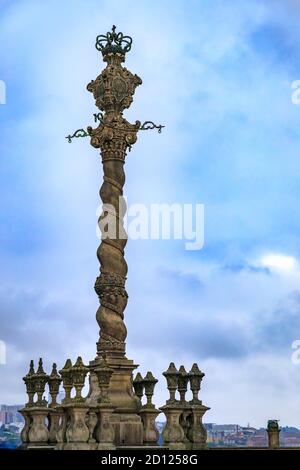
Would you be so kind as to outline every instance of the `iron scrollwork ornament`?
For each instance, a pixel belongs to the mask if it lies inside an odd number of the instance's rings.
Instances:
[[[98,122],[99,121],[101,123],[103,119],[103,113],[101,112],[97,113],[95,113],[93,114],[94,118],[94,122]]]
[[[73,138],[87,137],[90,136],[91,129],[89,126],[86,131],[84,128],[75,131],[73,135],[72,135],[65,136],[69,143],[71,143]],[[158,133],[162,133],[162,128],[166,127],[163,125],[157,125],[151,121],[145,121],[139,128],[138,130],[150,130],[157,129]],[[100,113],[97,113],[93,114],[95,122],[100,121],[98,122],[103,123],[103,115],[100,111]]]
[[[76,138],[85,137],[89,136],[89,132],[82,128],[75,131],[73,135],[69,135],[65,137],[68,141],[70,143],[71,143],[73,138]]]
[[[157,125],[151,121],[145,121],[141,126],[139,130],[147,130],[158,129],[158,133],[161,133],[162,129],[163,128],[166,126],[162,125]]]

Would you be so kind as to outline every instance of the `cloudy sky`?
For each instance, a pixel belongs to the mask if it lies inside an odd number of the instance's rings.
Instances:
[[[125,65],[143,79],[143,85],[136,90],[134,105],[125,113],[128,120],[152,120],[166,126],[161,135],[153,131],[142,132],[126,162],[126,193],[129,203],[203,203],[205,207],[205,244],[201,251],[186,251],[183,240],[129,240],[127,247],[129,302],[125,313],[128,329],[127,356],[139,363],[142,374],[151,369],[159,379],[155,401],[160,406],[166,398],[165,381],[161,375],[170,361],[190,367],[196,361],[205,373],[202,390],[203,403],[212,408],[206,416],[206,422],[264,425],[269,418],[280,419],[282,425],[300,425],[300,367],[292,362],[292,342],[300,338],[300,159],[300,106],[291,103],[291,83],[300,78],[299,62],[300,40],[300,0],[190,0],[140,1],[68,0],[64,1],[0,0],[0,79],[6,83],[6,105],[0,105],[1,131],[0,145],[1,269],[0,304],[0,338],[7,346],[6,364],[0,365],[0,403],[22,403],[26,399],[21,377],[26,373],[29,360],[43,355],[47,371],[54,360],[60,367],[68,356],[74,359],[80,353],[86,363],[94,357],[98,330],[95,315],[98,302],[92,287],[99,267],[95,254],[99,241],[96,236],[96,216],[102,173],[99,156],[85,138],[68,144],[64,137],[78,128],[93,124],[94,102],[85,85],[98,75],[103,66],[101,57],[94,47],[95,35],[105,33],[113,24],[135,39]]]

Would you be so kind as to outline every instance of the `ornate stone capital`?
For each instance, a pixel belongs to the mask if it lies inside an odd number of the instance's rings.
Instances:
[[[137,133],[141,124],[138,120],[135,124],[131,124],[119,114],[115,113],[105,116],[99,126],[95,130],[88,126],[88,131],[91,138],[91,145],[96,148],[100,148],[103,162],[111,160],[118,160],[124,163],[127,150],[130,150],[132,145],[137,141]]]

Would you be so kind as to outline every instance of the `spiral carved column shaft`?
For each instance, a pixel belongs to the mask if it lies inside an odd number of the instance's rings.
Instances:
[[[127,332],[124,320],[124,311],[126,307],[128,297],[125,286],[127,271],[127,264],[124,257],[124,251],[127,241],[127,236],[124,229],[123,220],[126,210],[126,205],[123,195],[123,188],[125,181],[124,164],[127,145],[123,144],[122,139],[112,137],[113,133],[124,138],[125,134],[121,128],[115,129],[111,134],[112,140],[105,140],[99,144],[102,148],[102,157],[104,177],[99,193],[103,203],[103,210],[98,222],[102,236],[101,243],[97,251],[97,256],[100,263],[100,275],[96,278],[95,289],[100,299],[100,306],[96,315],[97,321],[100,327],[100,338],[97,344],[97,351],[98,355],[105,353],[110,355],[117,356],[125,354],[125,343]],[[98,145],[97,138],[92,138],[92,145]],[[105,123],[99,131],[105,134]],[[122,119],[125,123],[125,128],[132,127]],[[133,132],[131,138],[136,138]]]
[[[125,348],[125,340],[127,335],[127,331],[124,322],[124,312],[127,302],[127,293],[125,289],[125,283],[127,271],[127,266],[124,256],[124,250],[126,243],[126,235],[124,231],[122,206],[124,206],[123,193],[123,186],[125,179],[124,171],[122,162],[115,160],[103,162],[104,176],[104,181],[100,190],[100,196],[104,205],[104,209],[99,220],[99,224],[102,234],[102,241],[98,249],[97,254],[101,266],[100,275],[95,282],[95,289],[99,297],[101,304],[97,312],[96,318],[100,328],[100,339],[97,345],[97,350],[98,354],[109,351],[116,353],[121,353]],[[110,228],[115,232],[115,239],[105,235]]]
[[[125,181],[124,167],[126,154],[137,139],[137,133],[141,127],[139,120],[132,124],[123,117],[123,111],[131,105],[136,87],[142,83],[141,79],[122,66],[125,59],[125,53],[130,50],[131,38],[115,32],[115,26],[111,32],[104,36],[97,36],[96,48],[101,51],[107,66],[97,78],[88,84],[87,89],[92,92],[98,108],[103,112],[100,123],[96,129],[88,128],[88,133],[91,138],[91,145],[100,150],[103,167],[103,182],[100,189],[100,197],[103,203],[103,209],[99,219],[99,225],[101,232],[101,242],[96,254],[100,264],[100,273],[95,282],[95,287],[100,303],[96,316],[100,329],[100,337],[97,343],[97,356],[90,364],[91,373],[88,400],[89,404],[97,404],[101,393],[96,378],[96,369],[101,361],[101,356],[105,355],[108,365],[113,371],[109,386],[108,394],[110,402],[114,409],[110,420],[114,429],[116,445],[141,445],[143,441],[143,427],[139,414],[140,402],[134,394],[132,383],[132,372],[137,366],[125,356],[125,343],[127,332],[124,320],[124,311],[127,304],[128,296],[125,287],[127,272],[127,264],[124,257],[124,251],[127,241],[127,237],[123,222],[126,211],[126,204],[122,194]]]
[[[125,58],[124,54],[112,52],[104,55],[107,66],[97,78],[88,85],[88,90],[92,92],[96,100],[96,105],[105,112],[97,129],[87,128],[91,138],[91,145],[101,150],[104,178],[99,192],[103,203],[103,210],[99,220],[99,225],[101,232],[101,243],[97,251],[98,259],[100,263],[100,275],[96,278],[95,289],[100,301],[100,306],[96,315],[97,321],[100,327],[100,338],[97,344],[97,352],[98,356],[105,354],[112,357],[121,357],[125,355],[125,343],[127,332],[124,320],[124,311],[126,307],[128,297],[125,287],[127,271],[127,266],[124,256],[124,250],[127,240],[127,236],[124,228],[123,221],[126,210],[126,205],[123,195],[123,188],[125,181],[124,164],[127,151],[136,141],[140,123],[130,124],[122,115],[124,109],[130,106],[135,89],[141,82],[140,78],[134,75],[121,65]]]

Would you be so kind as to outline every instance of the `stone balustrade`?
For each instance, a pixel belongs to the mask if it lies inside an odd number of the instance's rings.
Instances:
[[[54,362],[51,373],[47,375],[43,368],[43,360],[39,360],[37,371],[35,373],[33,360],[31,361],[29,371],[23,379],[25,383],[28,400],[24,408],[20,411],[24,418],[25,424],[22,433],[22,448],[54,448],[58,450],[77,450],[116,449],[114,421],[114,414],[115,408],[111,403],[109,390],[113,372],[103,356],[93,370],[97,380],[99,391],[97,400],[91,400],[90,393],[85,397],[81,395],[87,378],[90,374],[89,367],[84,364],[80,356],[73,365],[69,358],[62,369],[58,372]],[[202,422],[203,415],[209,408],[203,405],[199,397],[199,393],[204,375],[195,363],[188,373],[183,365],[178,370],[172,362],[163,374],[166,379],[169,396],[165,405],[157,409],[153,403],[153,397],[157,380],[149,370],[144,377],[138,372],[132,383],[135,395],[139,403],[139,414],[143,427],[143,439],[142,446],[153,446],[157,445],[159,434],[155,424],[157,416],[162,412],[166,415],[166,425],[163,432],[165,446],[171,449],[201,449],[206,447],[206,432]],[[64,397],[60,403],[56,400],[62,386],[64,390]],[[47,386],[52,401],[48,403],[44,397]],[[187,400],[187,392],[191,392],[191,400]]]

